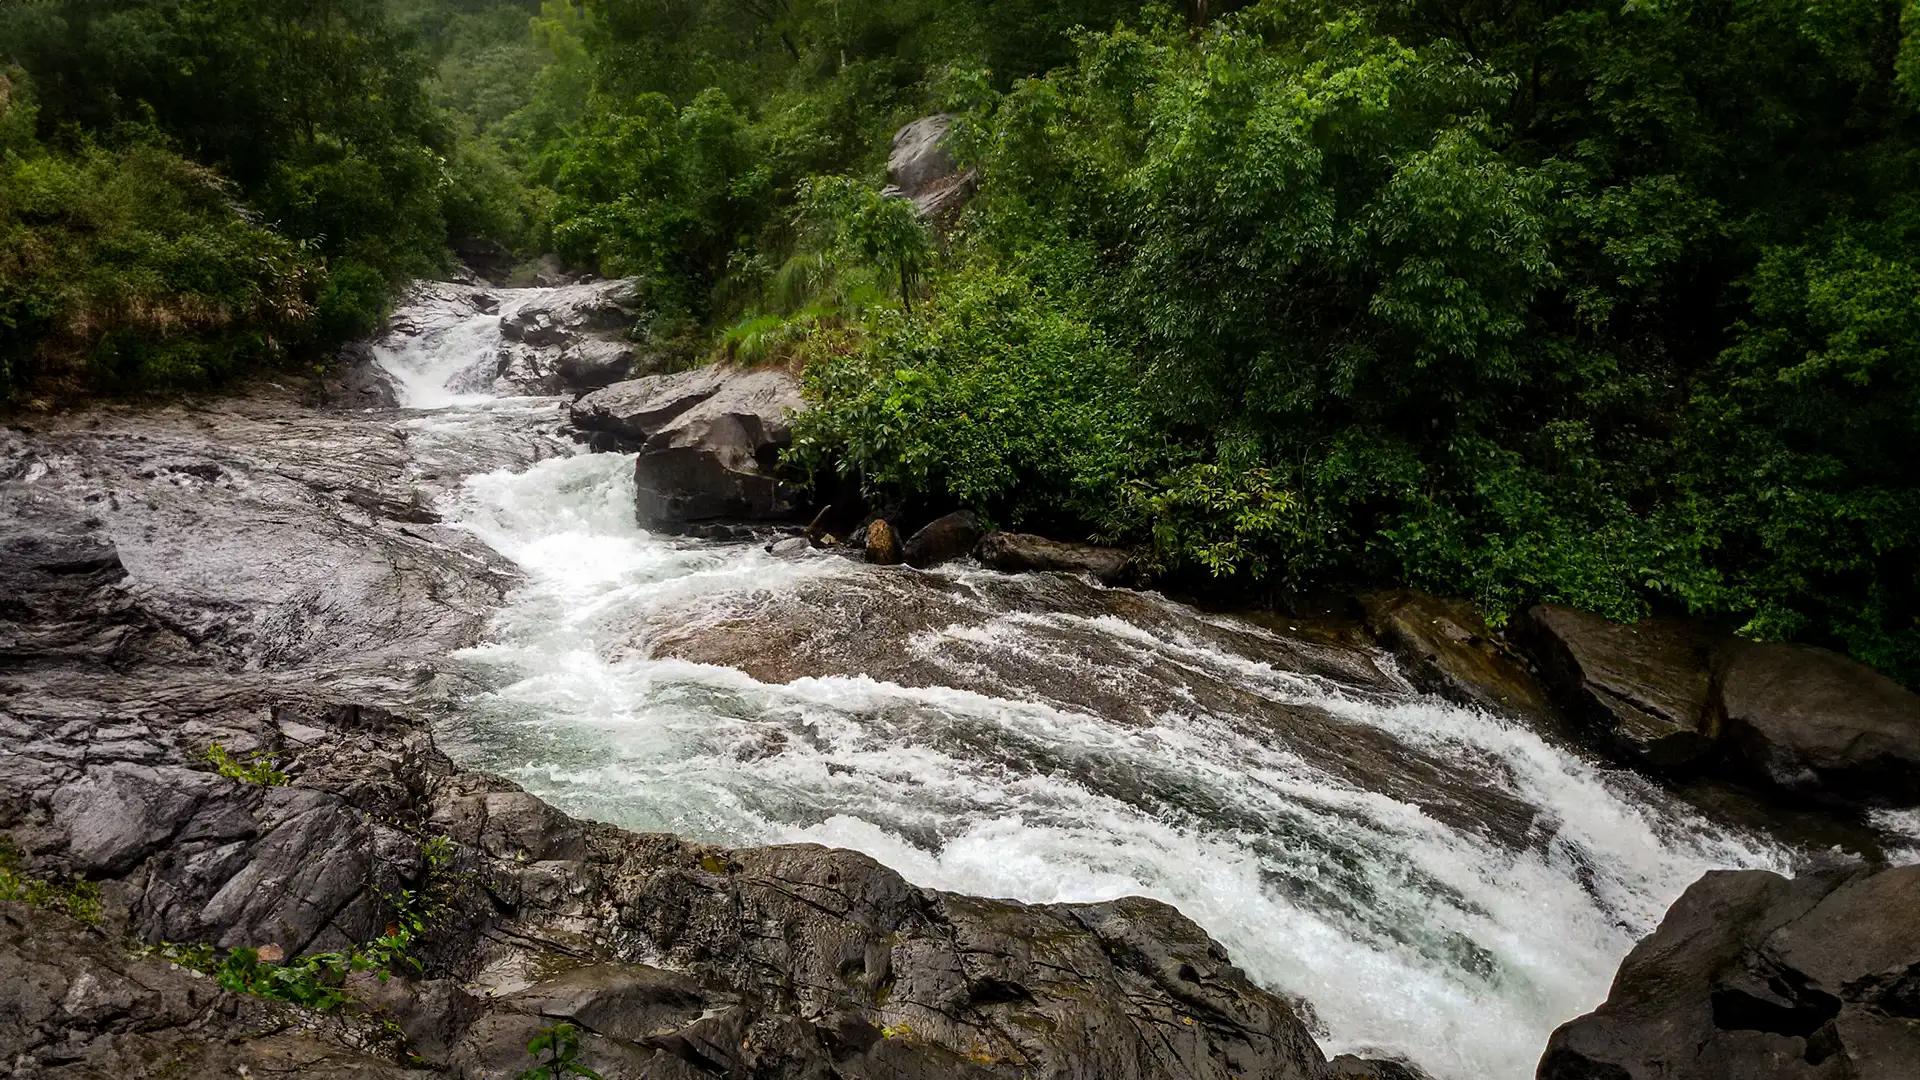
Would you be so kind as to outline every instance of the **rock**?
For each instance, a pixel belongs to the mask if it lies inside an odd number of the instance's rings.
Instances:
[[[1365,1059],[1352,1055],[1343,1055],[1336,1056],[1330,1063],[1330,1077],[1334,1080],[1432,1080],[1431,1076],[1423,1070],[1406,1062],[1391,1060]]]
[[[94,1078],[229,1077],[313,1077],[325,1080],[394,1080],[434,1076],[430,1070],[403,1067],[346,1044],[352,1039],[371,1044],[376,1038],[371,1024],[356,1025],[346,1017],[324,1026],[296,1010],[225,992],[208,979],[156,958],[131,955],[121,942],[64,915],[34,910],[14,901],[0,906],[0,1033],[0,1063],[11,1075],[39,1080],[90,1080]]]
[[[338,368],[323,380],[324,394],[331,403],[347,408],[392,408],[398,406],[398,391],[392,376],[374,359],[370,346],[364,343],[356,343],[341,349]]]
[[[783,370],[714,366],[619,383],[581,398],[570,410],[574,425],[582,431],[608,433],[638,450],[635,468],[639,521],[650,527],[680,527],[716,521],[775,521],[795,519],[803,507],[803,492],[775,474],[780,453],[791,442],[790,417],[804,407],[797,380]]]
[[[934,114],[914,121],[901,128],[893,138],[888,160],[889,194],[910,199],[921,217],[943,218],[955,212],[971,198],[976,186],[973,170],[959,171],[944,145],[954,117],[949,114]]]
[[[813,549],[811,541],[805,535],[785,538],[769,545],[767,549],[769,553],[779,557],[797,557],[810,553]]]
[[[1712,751],[1717,728],[1709,707],[1711,639],[1690,623],[1656,618],[1631,625],[1618,624],[1584,612],[1544,604],[1524,613],[1515,633],[1531,649],[1545,681],[1566,706],[1599,737],[1632,760],[1660,769],[1678,769],[1697,764]]]
[[[899,542],[891,525],[883,518],[876,518],[865,526],[861,543],[864,549],[864,557],[867,562],[878,565],[892,565],[900,563],[902,559]]]
[[[1719,650],[1716,707],[1730,763],[1753,777],[1787,791],[1841,801],[1901,806],[1920,804],[1920,696],[1866,667],[1825,649],[1791,644],[1766,644],[1734,640]]]
[[[1467,705],[1524,716],[1539,716],[1549,711],[1545,694],[1523,662],[1489,629],[1468,602],[1438,598],[1415,589],[1370,593],[1360,598],[1370,629],[1406,667],[1412,680],[1424,689]]]
[[[1731,1078],[1894,1080],[1920,1075],[1920,865],[1871,872],[1855,869],[1786,879],[1764,871],[1710,872],[1689,888],[1652,933],[1624,960],[1607,999],[1598,1009],[1556,1030],[1539,1064],[1538,1080],[1720,1080]]]
[[[484,292],[476,295],[499,304],[501,346],[491,387],[498,393],[538,395],[587,392],[605,387],[629,376],[634,364],[635,346],[627,337],[638,315],[638,291],[634,282],[627,279],[587,281],[535,291]]]
[[[1032,534],[992,531],[980,539],[974,554],[987,565],[1008,572],[1059,572],[1087,574],[1106,584],[1112,585],[1127,580],[1132,570],[1132,557],[1121,549],[1056,541]]]
[[[909,565],[924,569],[967,556],[973,551],[981,536],[982,531],[977,518],[970,511],[957,511],[936,519],[913,534],[906,543],[902,553],[904,561]]]
[[[631,345],[621,342],[588,339],[572,343],[562,350],[556,361],[555,370],[563,386],[567,389],[584,392],[600,389],[626,378],[633,368],[635,352]]]

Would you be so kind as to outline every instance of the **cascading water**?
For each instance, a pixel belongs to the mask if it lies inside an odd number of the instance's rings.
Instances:
[[[1053,576],[1010,577],[964,566],[932,572],[872,567],[830,555],[778,559],[756,547],[655,536],[634,524],[631,457],[606,454],[551,458],[523,472],[473,475],[449,512],[526,573],[495,622],[490,641],[459,656],[479,684],[441,734],[456,758],[511,777],[566,810],[631,827],[738,845],[804,840],[863,850],[921,885],[1039,902],[1149,895],[1171,902],[1210,931],[1258,982],[1311,1003],[1326,1050],[1399,1053],[1447,1080],[1529,1077],[1550,1029],[1599,1002],[1620,959],[1694,877],[1713,867],[1791,868],[1788,850],[1709,822],[1635,776],[1601,767],[1525,726],[1414,694],[1373,650],[1309,628],[1288,630],[1207,615],[1162,599]],[[460,423],[459,373],[473,370],[490,315],[423,320],[432,329],[384,358],[413,406],[455,406],[431,419],[445,434]]]

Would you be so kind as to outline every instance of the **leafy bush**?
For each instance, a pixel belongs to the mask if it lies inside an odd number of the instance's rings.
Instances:
[[[244,756],[235,755],[219,742],[210,744],[204,755],[207,761],[213,765],[218,774],[228,779],[258,786],[285,786],[289,781],[287,774],[279,769],[276,762],[264,755],[257,754]]]

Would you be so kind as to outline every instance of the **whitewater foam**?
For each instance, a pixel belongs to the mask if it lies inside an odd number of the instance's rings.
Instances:
[[[654,656],[633,634],[653,617],[717,622],[751,602],[819,586],[852,589],[913,572],[829,558],[777,559],[756,547],[653,536],[633,524],[631,458],[592,454],[471,478],[455,516],[527,573],[484,644],[462,655],[493,689],[471,702],[449,748],[578,814],[732,845],[807,840],[865,851],[922,885],[1030,901],[1093,901],[1140,893],[1169,901],[1209,930],[1259,983],[1312,1002],[1325,1049],[1402,1053],[1445,1080],[1529,1077],[1550,1029],[1600,1001],[1619,959],[1702,870],[1734,866],[1790,867],[1788,853],[1710,824],[1637,779],[1586,760],[1518,724],[1411,695],[1392,697],[1238,655],[1204,639],[1111,616],[1011,609],[909,635],[904,647],[967,683],[978,673],[954,648],[1085,670],[1121,685],[1151,665],[1192,683],[1148,724],[1125,723],[1069,701],[998,694],[996,681],[910,687],[849,672],[765,685],[734,669]],[[1269,725],[1202,706],[1229,685],[1446,766],[1467,794],[1374,789],[1326,770],[1323,757]],[[1532,808],[1523,843],[1432,809],[1446,799],[1485,794]],[[985,571],[960,569],[925,579],[988,606]],[[1219,624],[1158,598],[1147,601],[1169,626]],[[1063,632],[1098,644],[1078,653],[1056,643]]]

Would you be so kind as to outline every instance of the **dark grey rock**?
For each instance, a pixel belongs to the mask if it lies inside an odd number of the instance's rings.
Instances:
[[[993,531],[981,538],[973,554],[985,564],[1007,572],[1059,572],[1087,574],[1106,584],[1118,584],[1129,580],[1133,571],[1132,557],[1126,552],[1115,548],[1057,541],[1033,534]]]
[[[797,380],[785,371],[714,366],[619,383],[583,397],[572,406],[572,422],[582,431],[607,434],[638,451],[635,465],[637,512],[642,525],[671,528],[725,521],[765,522],[796,519],[804,509],[804,493],[777,473],[778,454],[791,443],[790,417],[804,407]]]
[[[1543,604],[1525,612],[1515,632],[1531,651],[1548,686],[1595,735],[1631,760],[1656,768],[1675,769],[1697,765],[1712,752],[1717,731],[1709,700],[1712,638],[1690,623],[1655,618],[1627,626],[1569,608]]]
[[[936,519],[915,532],[904,545],[902,556],[908,565],[923,569],[968,556],[974,549],[983,534],[977,516],[968,511],[956,511]]]
[[[1730,761],[1756,779],[1791,792],[1850,803],[1920,805],[1920,696],[1866,667],[1830,651],[1808,646],[1737,641],[1725,643],[1718,656],[1716,707]]]
[[[1763,871],[1709,873],[1690,888],[1624,961],[1605,1004],[1555,1031],[1538,1067],[1539,1080],[1717,1080],[1764,1076],[1781,1080],[1895,1080],[1920,1074],[1920,866],[1878,871],[1838,871],[1789,880]]]
[[[1360,598],[1370,629],[1408,670],[1411,678],[1424,689],[1465,704],[1521,716],[1541,716],[1550,709],[1544,692],[1524,663],[1465,601],[1441,599],[1413,589],[1370,593]]]
[[[0,901],[0,1047],[0,1066],[12,1076],[42,1080],[79,1080],[233,1076],[379,1080],[433,1076],[432,1071],[401,1066],[350,1043],[372,1043],[377,1035],[347,1018],[318,1018],[258,999],[229,994],[206,978],[159,959],[132,955],[120,941],[63,916]]]

